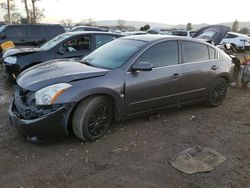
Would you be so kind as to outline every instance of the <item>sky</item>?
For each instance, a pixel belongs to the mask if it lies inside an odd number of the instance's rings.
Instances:
[[[45,9],[43,22],[50,23],[57,23],[61,20],[66,19],[71,19],[75,22],[78,22],[83,19],[91,18],[97,21],[102,20],[115,20],[120,19],[134,21],[142,21],[155,22],[169,24],[185,24],[189,22],[193,24],[205,23],[212,24],[227,22],[231,22],[236,19],[242,22],[245,21],[250,21],[250,0],[240,0],[236,1],[226,0],[208,0],[204,1],[200,0],[152,0],[149,1],[145,0],[41,0],[38,4],[40,7]],[[25,16],[23,3],[22,5],[20,0],[15,0],[20,12]],[[0,21],[3,20],[4,11],[0,8]],[[0,0],[0,3],[7,1],[5,0]]]

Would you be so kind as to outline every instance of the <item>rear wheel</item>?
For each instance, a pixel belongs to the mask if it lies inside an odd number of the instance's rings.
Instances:
[[[77,137],[86,141],[93,141],[100,138],[101,137],[105,134],[109,127],[112,121],[113,113],[112,105],[110,100],[106,97],[102,96],[94,96],[96,97],[91,97],[86,99],[79,103],[73,115],[73,119],[72,123],[73,131]]]
[[[206,102],[207,106],[212,107],[216,107],[220,105],[222,103],[226,96],[227,92],[228,85],[227,81],[223,78],[220,78],[216,80],[216,81],[212,86],[207,97],[207,101]]]

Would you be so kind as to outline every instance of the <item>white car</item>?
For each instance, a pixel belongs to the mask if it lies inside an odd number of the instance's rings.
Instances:
[[[221,42],[222,44],[229,43],[230,43],[236,46],[237,49],[242,50],[250,50],[250,37],[246,35],[234,32],[228,32],[227,34]]]

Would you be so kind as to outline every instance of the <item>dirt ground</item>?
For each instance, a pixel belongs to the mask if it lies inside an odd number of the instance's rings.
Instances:
[[[229,89],[226,99],[222,105],[216,108],[208,108],[200,104],[177,109],[163,111],[160,117],[149,121],[147,117],[142,117],[121,123],[114,123],[113,127],[105,137],[93,143],[84,143],[73,135],[59,141],[38,145],[25,141],[9,123],[7,113],[8,101],[14,86],[3,77],[3,72],[0,67],[0,188],[17,187],[21,188],[32,187],[73,187],[94,188],[119,187],[133,188],[144,187],[161,188],[170,187],[182,188],[215,187],[222,188],[227,187],[250,188],[250,93],[250,89]],[[191,175],[186,175],[170,166],[167,161],[184,149],[197,145],[207,146],[217,151],[228,159],[214,170],[207,173],[198,173]],[[191,116],[196,116],[193,121]]]

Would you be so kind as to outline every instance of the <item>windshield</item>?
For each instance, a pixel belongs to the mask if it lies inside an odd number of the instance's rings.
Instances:
[[[57,36],[54,38],[48,41],[41,46],[40,47],[41,50],[48,50],[52,48],[64,40],[71,36],[71,34],[62,34],[58,36]]]
[[[142,46],[146,44],[146,42],[134,40],[121,39],[117,39],[104,45],[93,52],[81,60],[81,62],[88,64],[88,65],[110,69],[114,69],[122,65],[139,50]]]
[[[218,32],[214,31],[210,30],[211,31],[206,31],[199,35],[197,38],[204,39],[212,40],[216,37],[217,33]]]
[[[4,25],[0,27],[0,33],[5,29],[7,25]]]

